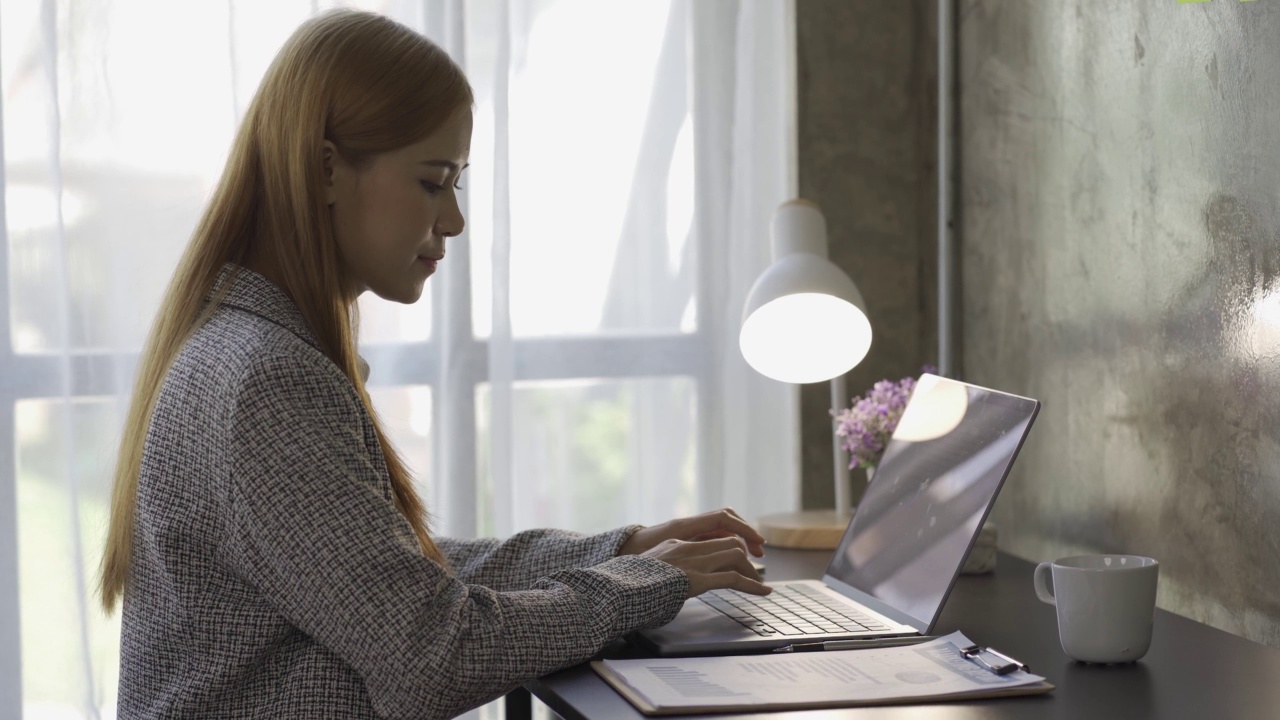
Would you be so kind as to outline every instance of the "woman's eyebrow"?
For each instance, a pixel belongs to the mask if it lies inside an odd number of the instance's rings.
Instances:
[[[442,167],[449,169],[452,172],[460,172],[459,167],[456,163],[446,160],[426,160],[419,164],[431,166]],[[469,162],[460,169],[464,170],[469,166]]]

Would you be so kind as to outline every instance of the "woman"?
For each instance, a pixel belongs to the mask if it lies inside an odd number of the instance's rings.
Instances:
[[[500,541],[433,538],[407,472],[373,411],[355,350],[355,300],[364,290],[402,303],[413,303],[464,222],[454,192],[470,146],[472,91],[448,55],[419,35],[378,15],[339,10],[303,23],[269,68],[236,138],[223,176],[171,282],[147,345],[121,445],[100,592],[108,613],[123,595],[120,717],[401,718],[448,717],[491,700],[532,678],[588,657],[622,634],[669,621],[687,598],[722,586],[765,594],[745,552],[762,553],[762,538],[730,510],[645,528],[633,526],[591,537],[556,531],[531,531]]]

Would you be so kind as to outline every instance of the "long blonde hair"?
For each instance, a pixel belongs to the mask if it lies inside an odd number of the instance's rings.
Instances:
[[[102,562],[99,592],[103,607],[109,614],[122,594],[129,574],[139,471],[150,418],[167,371],[182,347],[215,309],[225,288],[206,306],[204,302],[224,265],[256,258],[271,270],[271,279],[295,302],[324,352],[351,379],[372,419],[392,482],[394,504],[412,526],[424,555],[446,565],[445,559],[428,532],[425,508],[412,486],[407,469],[383,431],[361,377],[356,352],[357,309],[348,292],[324,194],[323,140],[333,141],[342,157],[359,168],[378,155],[422,140],[475,100],[464,74],[445,52],[420,34],[380,15],[342,9],[325,13],[303,23],[286,42],[267,71],[237,133],[222,176],[170,282],[145,347],[124,428],[115,473],[107,542]]]

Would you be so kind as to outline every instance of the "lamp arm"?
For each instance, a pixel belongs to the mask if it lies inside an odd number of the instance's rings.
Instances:
[[[833,416],[832,425],[833,459],[834,463],[834,508],[839,516],[848,516],[852,509],[850,473],[847,454],[835,432],[839,424],[837,419]],[[838,413],[847,401],[846,380],[843,373],[831,379],[831,401],[832,409]]]

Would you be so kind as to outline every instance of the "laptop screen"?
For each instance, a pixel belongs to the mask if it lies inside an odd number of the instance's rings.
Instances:
[[[914,618],[921,627],[932,628],[943,603],[1037,413],[1039,402],[928,374],[922,375],[826,573]]]

